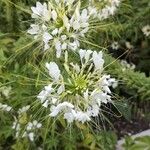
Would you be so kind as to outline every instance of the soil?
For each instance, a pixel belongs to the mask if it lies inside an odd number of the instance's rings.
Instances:
[[[143,118],[141,119],[135,118],[137,119],[133,119],[130,121],[128,121],[122,118],[120,118],[114,122],[114,126],[116,134],[118,135],[119,139],[125,136],[129,135],[129,136],[143,131],[147,129],[150,129],[150,123]]]

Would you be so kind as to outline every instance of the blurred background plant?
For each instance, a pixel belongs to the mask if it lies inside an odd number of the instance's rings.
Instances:
[[[93,49],[101,50],[105,51],[105,60],[106,72],[109,73],[119,80],[120,84],[114,92],[116,93],[114,99],[121,100],[116,102],[117,109],[120,113],[115,116],[123,115],[123,117],[119,117],[120,122],[117,122],[118,119],[110,119],[116,115],[106,113],[107,121],[102,119],[102,123],[99,125],[105,124],[105,130],[92,133],[90,129],[86,129],[85,125],[77,125],[77,127],[73,127],[71,131],[65,130],[59,130],[63,128],[64,123],[58,124],[57,130],[56,132],[48,130],[48,125],[53,122],[44,122],[47,126],[47,135],[42,127],[42,132],[35,142],[36,143],[32,143],[27,139],[23,139],[15,140],[14,135],[12,132],[12,123],[14,119],[13,116],[17,116],[17,110],[35,100],[36,96],[40,89],[47,81],[44,81],[41,72],[37,67],[38,63],[41,58],[35,53],[29,61],[28,57],[34,49],[38,49],[36,44],[32,40],[25,32],[29,28],[31,20],[31,12],[30,7],[35,5],[36,0],[1,0],[0,3],[0,81],[0,103],[6,103],[10,106],[14,107],[15,111],[11,113],[0,111],[0,149],[12,149],[16,150],[37,149],[64,149],[68,150],[73,149],[95,149],[110,150],[115,149],[115,145],[117,140],[117,135],[120,137],[129,132],[134,131],[135,126],[120,135],[123,129],[123,123],[128,126],[129,121],[132,127],[133,126],[132,120],[142,124],[144,119],[146,126],[139,126],[139,130],[149,128],[150,114],[149,110],[150,106],[150,77],[150,33],[147,37],[143,31],[143,27],[150,24],[150,4],[149,0],[143,0],[139,1],[133,0],[122,0],[122,1],[115,15],[103,21],[97,21],[92,27],[91,32],[87,35],[86,40],[82,43],[82,47]],[[132,142],[131,150],[137,148],[135,142]],[[107,123],[115,122],[114,127],[110,127]],[[122,66],[121,60],[126,60],[125,66]],[[136,67],[129,67],[133,63]],[[44,147],[41,146],[43,141],[45,142]],[[116,132],[109,132],[106,130],[112,130]],[[54,59],[50,57],[47,61]],[[126,143],[126,149],[129,149]],[[30,115],[26,118],[30,119]],[[46,2],[43,0],[39,1],[42,2]],[[59,63],[63,62],[61,59]],[[72,59],[76,59],[73,56]],[[115,112],[117,110],[113,108]]]

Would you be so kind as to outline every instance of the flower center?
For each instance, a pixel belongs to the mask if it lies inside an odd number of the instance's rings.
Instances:
[[[79,76],[75,79],[74,83],[75,81],[75,89],[80,92],[83,90],[85,90],[87,87],[87,81],[85,77],[86,76]]]

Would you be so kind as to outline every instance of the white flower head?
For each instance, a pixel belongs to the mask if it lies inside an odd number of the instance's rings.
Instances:
[[[90,50],[86,50],[80,49],[79,54],[81,61],[82,62],[78,64],[73,62],[69,63],[68,60],[68,54],[66,51],[65,62],[63,67],[65,75],[61,74],[58,65],[54,62],[46,63],[46,66],[49,72],[50,77],[52,77],[51,86],[47,87],[46,86],[38,96],[38,99],[40,99],[41,103],[49,112],[49,117],[56,117],[60,116],[64,119],[69,123],[73,123],[75,121],[83,123],[91,121],[92,117],[98,117],[101,106],[111,102],[111,92],[110,87],[116,87],[116,81],[114,78],[110,78],[110,75],[102,75],[104,61],[102,52],[98,52]]]
[[[75,51],[79,48],[80,44],[79,40],[77,39],[84,37],[87,32],[88,32],[89,28],[89,19],[90,17],[88,9],[86,8],[82,10],[81,7],[80,2],[73,0],[66,1],[68,0],[66,0],[62,1],[56,0],[58,1],[50,1],[49,4],[49,8],[46,3],[42,4],[39,2],[36,3],[36,7],[31,7],[33,13],[32,14],[32,18],[35,19],[35,23],[31,25],[30,30],[29,28],[28,33],[34,36],[34,39],[37,39],[43,41],[44,49],[45,50],[49,50],[47,49],[52,48],[57,51],[56,52],[56,58],[60,58],[62,53],[66,50],[70,50]],[[62,13],[62,10],[64,10],[64,13]]]

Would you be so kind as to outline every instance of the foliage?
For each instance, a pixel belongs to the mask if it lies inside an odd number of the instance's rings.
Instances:
[[[30,23],[33,23],[30,19],[31,12],[30,7],[36,4],[36,0],[1,0],[0,3],[0,55],[0,103],[6,103],[14,108],[13,112],[8,113],[0,110],[0,149],[12,149],[16,150],[37,149],[63,149],[67,150],[74,149],[89,149],[114,150],[117,138],[113,132],[106,131],[102,131],[103,122],[110,122],[111,115],[122,114],[127,120],[131,120],[133,108],[131,100],[142,107],[147,115],[149,110],[150,90],[150,78],[148,77],[149,73],[149,37],[144,36],[141,29],[144,25],[149,24],[149,17],[150,9],[146,6],[150,5],[149,0],[134,1],[130,0],[123,0],[115,16],[113,16],[103,21],[96,20],[91,26],[90,33],[86,35],[85,39],[80,40],[82,48],[91,49],[101,51],[102,49],[105,53],[105,64],[104,68],[106,74],[110,74],[119,80],[119,86],[112,92],[116,93],[113,98],[114,102],[113,106],[108,106],[105,108],[106,116],[103,114],[93,123],[86,125],[76,123],[75,125],[71,126],[67,125],[62,119],[55,120],[53,121],[46,116],[47,113],[37,104],[35,105],[37,94],[49,81],[44,67],[45,62],[56,61],[61,66],[64,62],[63,58],[57,61],[53,53],[47,53],[43,56],[39,47],[38,42],[34,40],[24,32],[29,28]],[[37,131],[38,136],[34,142],[30,142],[28,138],[15,138],[15,132],[12,132],[12,124],[17,117],[18,117],[23,126],[27,126],[27,121],[30,121],[34,118],[43,123],[41,131]],[[130,150],[146,148],[149,149],[149,137],[145,137],[132,140],[127,138],[124,147]],[[119,58],[128,60],[128,62],[138,62],[137,65],[136,70],[126,69],[122,68]],[[112,42],[119,41],[121,49],[110,54],[108,54]],[[27,105],[31,105],[31,110],[21,116],[18,115],[18,109]],[[79,62],[78,57],[76,54],[69,53],[69,62],[74,61]],[[134,45],[134,49],[128,49],[125,45],[126,41],[130,41],[131,44]],[[115,113],[106,114],[111,108]],[[132,58],[138,56],[138,61]],[[141,72],[142,71],[146,72],[146,75]],[[36,114],[31,116],[31,112]],[[112,55],[116,54],[114,59]],[[10,86],[11,88],[10,92],[8,92]]]
[[[126,150],[149,150],[150,148],[150,136],[144,136],[142,137],[138,137],[134,139],[130,138],[132,137],[127,137],[125,140],[125,144],[124,142],[123,146],[125,149]]]

